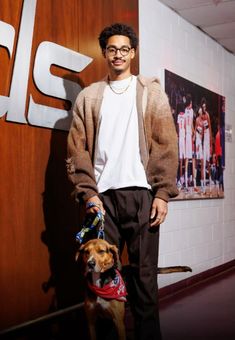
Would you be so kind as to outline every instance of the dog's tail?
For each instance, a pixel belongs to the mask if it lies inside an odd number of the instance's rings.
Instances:
[[[168,267],[158,267],[158,274],[164,274],[180,272],[192,272],[192,269],[190,267],[186,266],[170,266]]]
[[[157,272],[159,274],[165,274],[181,272],[192,272],[192,269],[188,266],[169,266],[167,267],[158,267]],[[131,266],[127,264],[127,265],[122,266],[122,267],[121,271],[125,278],[126,277],[130,275],[131,275]]]

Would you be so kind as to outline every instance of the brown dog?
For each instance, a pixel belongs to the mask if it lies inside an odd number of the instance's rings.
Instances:
[[[124,304],[125,300],[126,292],[124,283],[116,268],[120,262],[117,247],[108,243],[107,241],[100,239],[92,239],[81,246],[76,255],[76,259],[81,259],[82,266],[84,274],[87,280],[87,290],[84,304],[88,322],[88,324],[91,340],[96,340],[96,329],[95,327],[96,321],[99,316],[112,319],[116,327],[119,339],[120,340],[125,340],[125,333],[124,318],[125,308]],[[185,266],[173,266],[169,267],[158,268],[158,273],[161,274],[192,271],[191,267]],[[130,273],[129,265],[123,267],[122,272],[126,278]]]
[[[103,239],[92,239],[81,246],[76,256],[76,259],[81,258],[84,274],[87,280],[87,290],[84,304],[86,315],[87,315],[88,325],[91,340],[96,340],[96,321],[98,317],[102,317],[112,319],[117,331],[119,340],[125,340],[126,338],[125,334],[124,315],[125,311],[126,291],[124,282],[117,269],[116,270],[119,260],[118,250],[115,245],[111,245]]]

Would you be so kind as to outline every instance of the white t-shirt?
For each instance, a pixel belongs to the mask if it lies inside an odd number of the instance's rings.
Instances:
[[[134,186],[150,188],[148,183],[143,165],[140,158],[139,143],[139,136],[138,121],[136,103],[136,77],[132,76],[124,80],[109,82],[113,89],[120,92],[127,88],[127,90],[121,94],[115,94],[109,85],[106,86],[100,112],[100,120],[99,133],[97,143],[97,153],[95,161],[95,176],[99,192],[103,192],[109,189],[115,189]]]

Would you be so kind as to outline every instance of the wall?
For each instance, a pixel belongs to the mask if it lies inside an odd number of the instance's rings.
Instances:
[[[0,330],[43,315],[51,311],[77,303],[83,299],[77,266],[74,259],[75,251],[75,234],[81,223],[79,212],[71,196],[72,188],[67,179],[65,164],[67,133],[64,123],[71,118],[71,104],[72,92],[104,76],[106,68],[98,43],[98,35],[104,27],[116,21],[129,22],[138,32],[138,0],[0,0],[0,7],[0,131],[1,135],[0,150],[0,237],[1,241],[0,254],[0,295],[1,307]],[[80,64],[78,52],[91,58],[92,62],[81,71],[75,70]],[[55,48],[59,51],[52,56],[56,59],[50,60],[50,53],[39,53],[39,47],[46,40],[51,52]],[[30,113],[29,103],[32,98],[38,110],[32,122]],[[134,66],[134,72],[138,74],[138,56]],[[23,12],[23,3],[28,10]],[[53,119],[58,114],[62,119]],[[65,68],[64,57],[68,64]],[[43,69],[46,64],[48,69]]]
[[[81,72],[54,66],[50,69],[53,74],[83,86],[103,76],[105,68],[97,43],[97,37],[103,26],[118,20],[129,23],[138,31],[138,0],[49,0],[37,0],[29,67],[26,87],[25,110],[26,124],[7,120],[7,114],[0,113],[0,162],[1,166],[0,179],[0,236],[1,240],[0,257],[0,291],[1,309],[0,328],[5,328],[45,314],[59,307],[67,306],[81,300],[77,270],[74,261],[74,237],[79,221],[79,213],[70,195],[72,189],[65,175],[66,142],[67,132],[58,130],[56,126],[49,128],[28,124],[28,110],[30,94],[34,98],[35,102],[45,106],[69,111],[72,103],[44,93],[38,89],[33,75],[36,55],[39,44],[44,41],[52,42],[93,58],[93,62]],[[212,40],[155,0],[139,0],[140,40],[140,63],[141,73],[147,76],[158,75],[164,84],[163,71],[166,68],[198,84],[226,96],[226,122],[234,126],[235,114],[235,58]],[[226,144],[225,199],[219,200],[170,202],[168,220],[161,227],[160,252],[160,265],[189,264],[193,269],[192,275],[234,259],[235,255],[235,183],[234,179],[235,165],[235,149],[234,142]],[[23,0],[0,0],[0,21],[7,23],[13,27],[15,31],[11,55],[5,47],[0,46],[0,96],[8,97],[10,93],[22,11]],[[191,275],[179,273],[159,277],[159,286],[162,287]],[[23,78],[17,79],[16,88],[19,92],[22,87]],[[138,74],[138,57],[133,71]],[[13,113],[17,113],[20,108],[16,105],[13,109]],[[23,53],[27,53],[27,46],[23,46]],[[0,45],[5,37],[0,35]]]
[[[235,126],[235,56],[229,53],[213,40],[180,17],[174,12],[156,0],[139,0],[140,72],[147,76],[158,76],[164,87],[164,69],[167,69],[197,84],[226,97],[226,123]],[[159,287],[165,286],[219,265],[235,259],[235,141],[234,135],[232,143],[226,143],[225,195],[225,199],[217,199],[170,202],[168,218],[161,228],[159,266],[174,265],[190,265],[193,270],[192,274],[184,273],[163,275],[159,277]]]

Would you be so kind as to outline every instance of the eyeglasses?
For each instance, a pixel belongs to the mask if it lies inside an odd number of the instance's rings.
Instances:
[[[106,53],[107,51],[108,56],[115,56],[117,53],[117,51],[121,51],[120,52],[122,56],[127,56],[129,53],[131,49],[130,47],[126,46],[122,46],[121,48],[117,48],[114,46],[110,46],[106,48]]]

